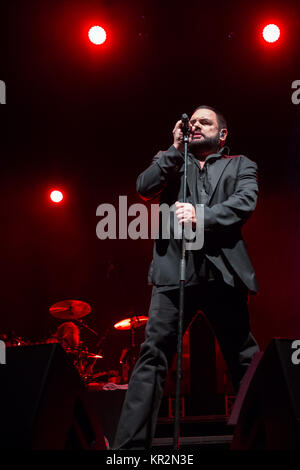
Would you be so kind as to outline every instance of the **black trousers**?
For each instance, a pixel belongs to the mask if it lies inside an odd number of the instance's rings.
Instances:
[[[131,377],[122,410],[113,448],[118,449],[149,449],[151,446],[164,387],[167,371],[171,364],[177,349],[177,330],[179,306],[179,289],[162,292],[155,287],[153,289],[148,321],[145,332],[145,340],[140,349],[140,356],[136,364]],[[246,289],[242,287],[234,288],[220,281],[204,282],[198,285],[185,288],[184,332],[199,309],[203,311],[211,324],[232,377],[232,382],[236,392],[253,356],[259,349],[257,344],[250,330],[248,306],[248,294]]]

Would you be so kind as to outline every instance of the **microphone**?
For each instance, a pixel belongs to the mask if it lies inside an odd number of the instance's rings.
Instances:
[[[190,133],[189,120],[188,115],[184,113],[181,118],[182,124],[181,128],[184,135],[188,135]]]

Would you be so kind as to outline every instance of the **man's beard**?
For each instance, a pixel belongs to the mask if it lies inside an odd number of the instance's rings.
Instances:
[[[188,145],[188,149],[193,153],[193,152],[198,153],[205,153],[210,152],[212,153],[220,148],[220,140],[218,132],[215,136],[211,137],[206,137],[202,138],[204,139],[191,141]]]

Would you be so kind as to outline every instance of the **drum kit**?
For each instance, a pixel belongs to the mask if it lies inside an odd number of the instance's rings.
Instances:
[[[0,335],[0,339],[4,340],[6,345],[11,347],[20,346],[28,346],[52,343],[59,343],[71,358],[81,377],[85,385],[94,389],[108,382],[125,386],[128,381],[136,360],[136,340],[135,335],[137,328],[144,327],[148,320],[148,317],[131,313],[124,319],[118,322],[113,325],[114,330],[120,331],[130,331],[130,344],[122,350],[119,361],[121,371],[116,370],[102,371],[95,373],[93,369],[98,361],[104,358],[101,346],[106,339],[112,328],[109,326],[102,337],[82,319],[92,312],[91,306],[85,302],[78,300],[62,300],[50,306],[49,311],[51,316],[64,321],[59,325],[55,333],[51,336],[39,341],[28,341],[16,336],[13,331],[11,335]],[[83,330],[88,331],[98,339],[95,349],[95,353],[89,351],[87,346],[81,338],[81,333]]]
[[[51,316],[64,321],[58,327],[56,331],[53,335],[42,340],[33,342],[25,340],[18,336],[13,332],[9,335],[4,334],[0,335],[0,339],[4,340],[6,345],[11,347],[20,346],[28,346],[52,343],[59,343],[71,358],[80,375],[83,380],[84,384],[93,389],[100,388],[105,383],[110,382],[114,384],[120,384],[124,386],[128,381],[136,360],[135,354],[136,348],[136,342],[135,337],[136,329],[146,325],[148,317],[131,313],[124,319],[118,322],[113,325],[114,330],[121,331],[130,330],[130,344],[122,350],[119,361],[121,370],[103,370],[94,374],[93,369],[98,361],[104,358],[101,347],[111,330],[110,325],[102,337],[82,319],[92,312],[91,306],[85,302],[77,300],[62,300],[50,306],[49,311]],[[88,331],[98,338],[95,348],[95,353],[89,351],[87,346],[81,339],[81,333],[83,330]]]
[[[83,328],[99,338],[99,334],[84,322],[82,318],[88,315],[91,311],[90,305],[82,301],[76,300],[64,300],[54,304],[49,308],[49,312],[53,317],[66,321],[58,327],[56,332],[48,342],[59,342],[65,350],[67,354],[71,355],[74,363],[80,375],[87,386],[95,386],[95,379],[100,380],[104,378],[113,380],[114,376],[118,375],[118,371],[106,371],[93,373],[94,366],[98,360],[103,359],[101,345],[106,338],[110,328],[109,326],[104,335],[99,339],[96,346],[97,352],[92,354],[80,339],[81,331]],[[130,346],[122,351],[120,363],[124,364],[126,355],[128,365],[128,369],[132,370],[136,360],[134,353],[135,349],[135,335],[136,329],[145,325],[148,320],[146,316],[130,314],[132,315],[112,325],[116,331],[123,331],[130,330],[131,334]]]

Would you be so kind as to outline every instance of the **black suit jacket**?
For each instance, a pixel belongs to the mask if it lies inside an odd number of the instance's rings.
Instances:
[[[218,265],[218,258],[222,257],[231,267],[234,272],[253,294],[257,291],[257,280],[240,229],[255,209],[258,191],[257,178],[257,165],[245,156],[227,156],[221,151],[214,155],[215,159],[212,165],[208,166],[210,185],[211,189],[208,201],[204,208],[204,245],[203,249],[206,257],[213,265]],[[152,164],[137,177],[137,191],[144,200],[151,200],[159,196],[161,203],[165,203],[170,206],[176,202],[182,200],[183,192],[183,155],[172,145],[167,151],[158,153],[154,158]],[[172,226],[170,240],[159,238],[155,240],[153,258],[149,272],[149,280],[156,285],[174,285],[179,283],[180,241],[172,237]],[[194,165],[189,160],[187,168],[187,192],[189,199],[194,199],[192,194],[194,171]]]

